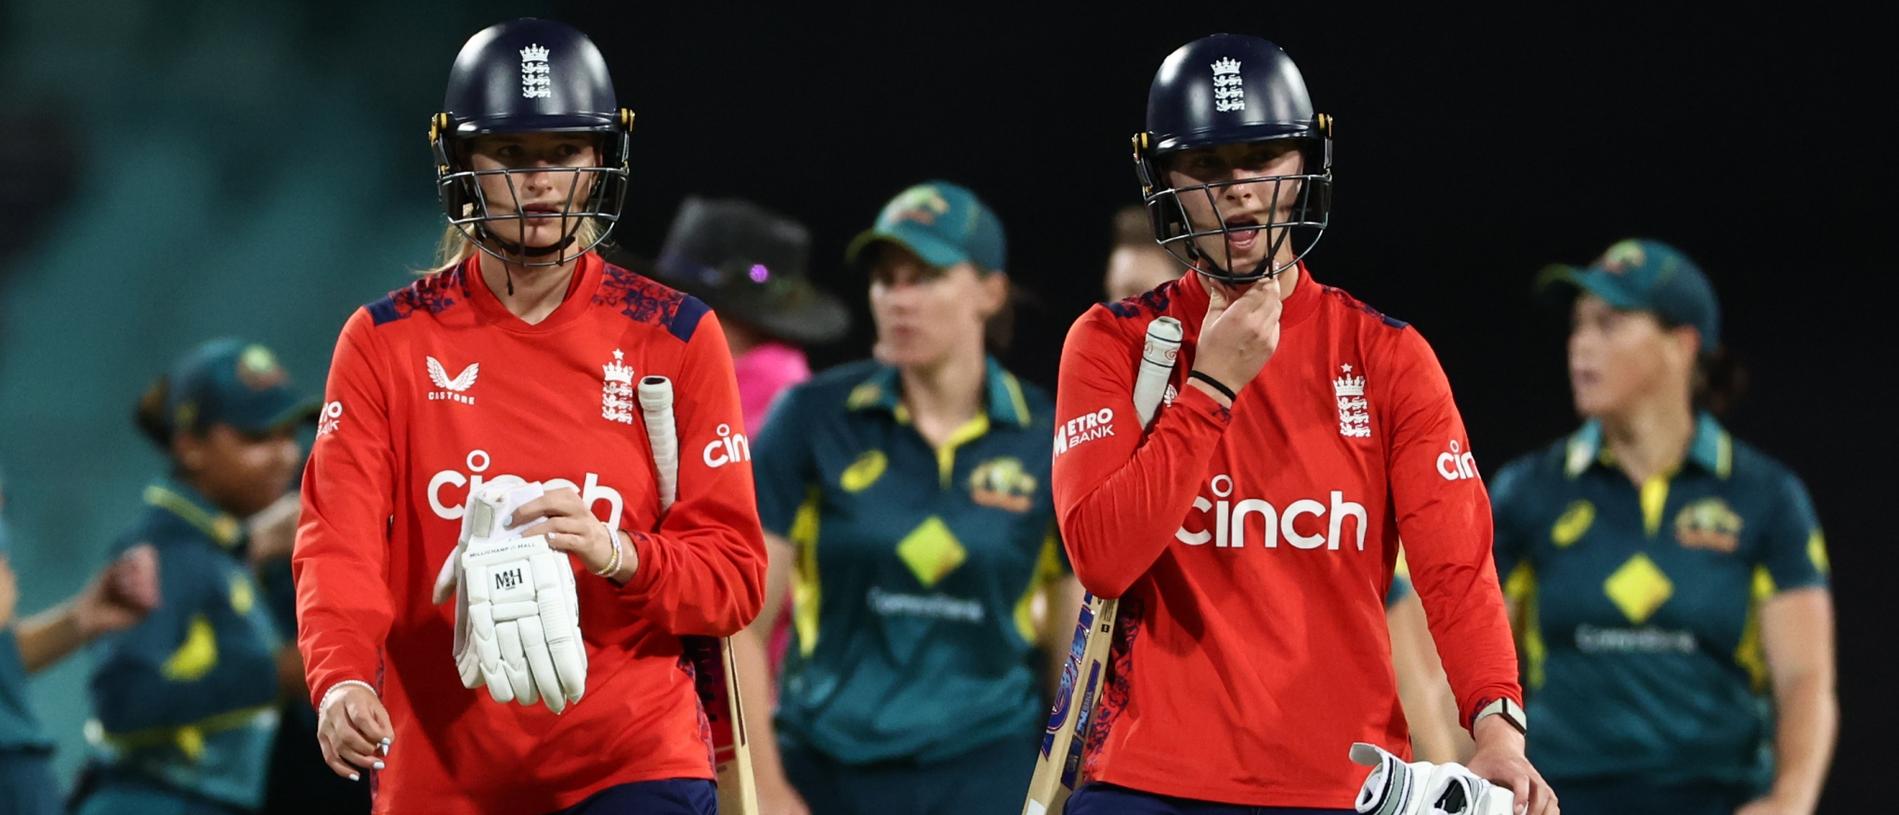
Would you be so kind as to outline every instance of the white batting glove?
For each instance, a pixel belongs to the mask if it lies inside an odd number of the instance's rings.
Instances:
[[[457,596],[457,620],[454,655],[463,684],[471,689],[485,685],[497,702],[544,703],[556,714],[583,695],[587,663],[578,625],[577,592],[568,555],[549,549],[543,536],[521,537],[517,528],[503,528],[500,521],[545,492],[539,483],[486,487],[471,497],[464,525],[468,535],[453,558]]]
[[[473,533],[473,527],[477,514],[474,510],[478,493],[494,493],[498,490],[500,495],[504,495],[512,488],[529,486],[529,482],[512,475],[503,475],[486,483],[482,490],[472,490],[461,517],[461,526],[456,547],[449,557],[444,560],[432,587],[432,602],[438,605],[447,601],[456,588],[459,577],[460,557]],[[505,516],[505,514],[491,514],[489,524]],[[487,536],[492,530],[484,525],[482,535]]]
[[[1371,744],[1360,742],[1351,746],[1350,757],[1356,764],[1372,768],[1362,786],[1355,803],[1356,811],[1362,815],[1514,815],[1514,796],[1508,789],[1496,786],[1457,763],[1405,762],[1390,752]]]

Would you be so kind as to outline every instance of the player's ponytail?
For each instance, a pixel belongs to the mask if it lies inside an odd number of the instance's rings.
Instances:
[[[169,454],[173,430],[166,415],[166,405],[169,394],[169,378],[161,375],[148,385],[137,401],[134,417],[135,424],[146,437],[161,450]]]
[[[1717,347],[1698,356],[1693,374],[1692,389],[1694,408],[1704,410],[1717,416],[1724,416],[1744,393],[1748,380],[1747,371],[1731,353],[1724,347]]]

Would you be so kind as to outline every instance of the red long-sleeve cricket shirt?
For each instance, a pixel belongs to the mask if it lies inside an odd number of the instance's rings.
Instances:
[[[1492,560],[1490,507],[1444,372],[1419,332],[1306,275],[1304,267],[1283,306],[1280,344],[1261,374],[1241,387],[1230,411],[1186,382],[1209,300],[1194,274],[1138,297],[1093,308],[1072,325],[1060,368],[1052,487],[1064,543],[1083,586],[1098,595],[1122,598],[1109,680],[1087,744],[1085,771],[1091,778],[1155,793],[1244,805],[1350,809],[1365,771],[1347,757],[1352,741],[1369,741],[1406,755],[1409,738],[1396,692],[1383,604],[1401,541],[1465,723],[1480,705],[1503,695],[1521,702],[1515,653]],[[1147,323],[1163,314],[1181,320],[1186,334],[1166,404],[1144,437],[1131,397]]]
[[[303,482],[303,513],[293,564],[298,592],[299,641],[313,702],[341,680],[363,680],[377,687],[397,733],[384,770],[375,775],[377,813],[536,813],[563,809],[608,786],[645,780],[713,777],[705,722],[682,651],[681,635],[732,635],[759,613],[766,562],[731,359],[717,320],[702,303],[588,254],[582,260],[560,307],[533,326],[513,316],[481,282],[475,260],[424,279],[356,311],[342,330],[334,355],[319,432]],[[457,542],[463,505],[472,489],[506,475],[574,488],[598,518],[632,532],[639,570],[624,587],[576,568],[581,622],[589,666],[584,698],[558,717],[543,707],[495,703],[484,689],[463,689],[452,658],[453,605],[431,603],[432,579]],[[640,377],[656,374],[673,380],[679,455],[677,501],[661,521],[653,459],[634,389]]]

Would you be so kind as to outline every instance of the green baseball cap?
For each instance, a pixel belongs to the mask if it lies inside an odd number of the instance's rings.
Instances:
[[[1720,312],[1718,299],[1708,278],[1688,256],[1668,244],[1648,239],[1626,239],[1613,244],[1587,268],[1559,264],[1546,267],[1538,276],[1538,289],[1546,290],[1560,283],[1595,295],[1616,309],[1652,312],[1668,324],[1693,326],[1700,333],[1704,350],[1720,345]]]
[[[1005,269],[1006,247],[1003,227],[994,213],[970,190],[954,183],[937,180],[911,186],[885,204],[872,228],[858,235],[846,250],[846,262],[854,266],[859,265],[867,248],[876,243],[886,241],[904,246],[932,267],[944,268],[968,261],[984,272],[997,272]]]
[[[218,422],[245,433],[264,434],[297,422],[313,419],[320,408],[319,399],[298,394],[275,355],[265,346],[232,338],[220,338],[204,343],[185,356],[174,367],[170,374],[165,417],[173,431],[186,428],[200,429]]]

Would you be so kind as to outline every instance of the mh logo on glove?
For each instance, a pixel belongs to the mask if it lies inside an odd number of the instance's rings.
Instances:
[[[451,589],[456,593],[456,620],[453,653],[459,675],[468,689],[486,686],[495,702],[543,703],[557,714],[583,696],[588,661],[578,624],[578,606],[573,564],[567,554],[549,548],[544,535],[522,537],[520,527],[505,527],[500,523],[522,506],[545,495],[547,486],[538,482],[493,483],[473,491],[463,514],[461,536],[436,581],[435,600],[442,603]]]

